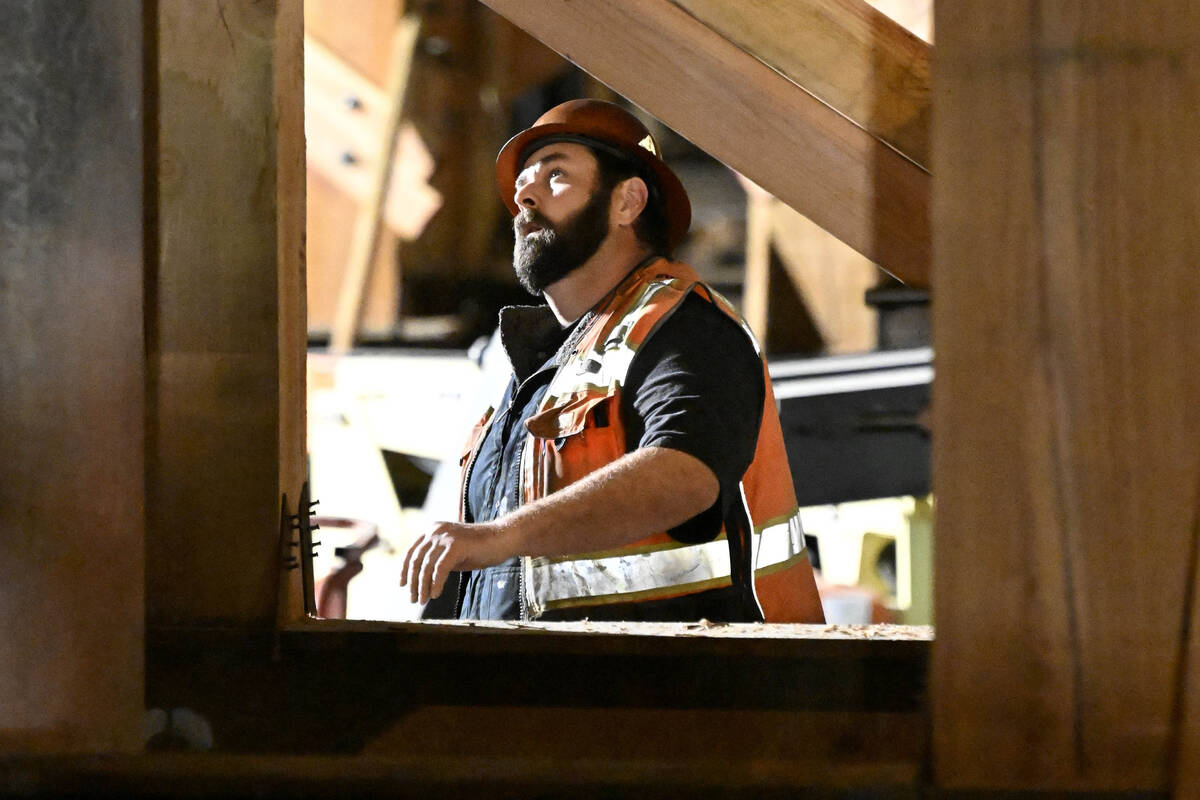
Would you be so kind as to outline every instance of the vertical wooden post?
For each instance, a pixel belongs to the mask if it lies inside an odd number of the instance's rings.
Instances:
[[[0,3],[0,359],[0,699],[0,750],[110,751],[139,749],[143,699],[143,309],[142,140],[143,20],[140,0]]]
[[[1198,632],[1192,614],[1200,454],[1200,149],[1200,6],[1186,0],[1105,3],[956,1],[936,5],[934,270],[936,351],[934,485],[938,497],[937,632],[933,669],[936,781],[945,788],[1160,790],[1171,787],[1175,745],[1195,739],[1197,705],[1181,706],[1184,696],[1200,690],[1200,662],[1181,660]]]
[[[298,499],[307,477],[307,331],[306,237],[307,175],[304,110],[304,4],[298,0],[279,4],[275,24],[274,112],[277,125],[276,152],[277,241],[279,404],[279,491]],[[277,621],[299,618],[303,614],[298,576],[294,573],[286,576],[283,597],[276,610]]]
[[[147,615],[155,623],[218,621],[272,624],[277,600],[280,491],[295,497],[303,471],[303,373],[298,360],[302,244],[303,180],[298,161],[302,149],[300,55],[302,4],[297,0],[261,3],[244,0],[197,4],[186,0],[158,0],[157,212],[158,260],[147,347],[151,369],[151,421],[147,454]]]
[[[866,292],[880,281],[882,274],[874,264],[805,217],[782,203],[774,202],[770,209],[773,246],[796,293],[803,298],[824,343],[824,352],[831,355],[873,350],[878,339],[876,312],[865,303]]]
[[[746,249],[743,306],[746,321],[759,339],[766,346],[768,331],[768,314],[771,285],[771,220],[770,211],[773,199],[769,194],[746,180],[743,184],[746,191]]]

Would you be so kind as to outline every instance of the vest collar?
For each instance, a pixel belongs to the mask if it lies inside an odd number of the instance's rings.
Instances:
[[[566,328],[562,328],[549,306],[509,306],[501,309],[499,326],[501,343],[517,380],[521,383],[545,365],[550,356],[554,353],[554,366],[561,367],[574,353],[574,349],[597,315],[602,313],[623,288],[644,268],[663,257],[653,253],[633,267],[595,306]]]
[[[561,345],[567,333],[548,306],[507,306],[500,311],[500,341],[519,384],[536,372]]]

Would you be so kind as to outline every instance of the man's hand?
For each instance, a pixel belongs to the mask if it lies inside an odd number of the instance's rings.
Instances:
[[[423,603],[440,596],[450,572],[477,569],[499,563],[512,555],[505,552],[503,529],[495,523],[475,524],[440,522],[429,532],[417,538],[406,553],[400,584],[410,586],[411,601]]]
[[[451,571],[471,570],[500,563],[515,555],[553,556],[592,552],[619,547],[681,523],[712,506],[719,494],[719,481],[708,466],[685,452],[659,447],[645,447],[628,454],[555,493],[525,505],[500,518],[487,523],[469,524],[442,522],[414,542],[406,556],[400,584],[409,586],[413,602],[424,602],[439,596]]]

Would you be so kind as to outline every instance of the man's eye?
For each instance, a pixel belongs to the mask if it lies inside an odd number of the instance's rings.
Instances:
[[[549,178],[553,179],[554,178],[563,176],[564,174],[562,170],[557,168],[551,170],[549,174]]]

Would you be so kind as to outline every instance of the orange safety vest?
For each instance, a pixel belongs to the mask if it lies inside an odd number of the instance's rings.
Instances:
[[[531,620],[552,609],[663,599],[738,584],[752,586],[766,622],[823,622],[823,616],[804,540],[771,382],[764,363],[765,402],[755,454],[740,486],[748,519],[705,544],[683,544],[662,531],[614,550],[555,557],[521,557],[521,604]],[[597,313],[569,359],[556,372],[535,414],[525,422],[529,433],[521,456],[520,493],[522,504],[539,500],[625,455],[625,434],[621,416],[621,394],[630,365],[641,347],[694,290],[738,322],[762,355],[747,324],[725,299],[703,283],[689,266],[660,258],[640,268],[624,280]],[[486,419],[473,434],[470,452],[477,448],[490,420]]]

